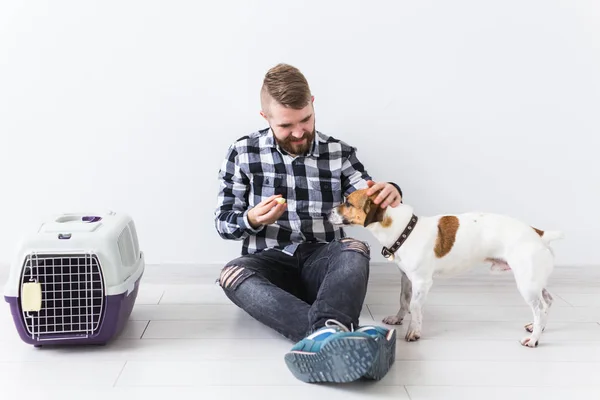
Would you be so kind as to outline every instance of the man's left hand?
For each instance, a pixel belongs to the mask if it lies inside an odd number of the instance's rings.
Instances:
[[[402,197],[395,186],[389,183],[385,182],[381,182],[377,183],[369,180],[367,183],[369,188],[366,194],[370,196],[379,191],[378,196],[374,199],[375,204],[380,204],[380,207],[385,208],[391,204],[391,207],[395,207],[401,204]]]

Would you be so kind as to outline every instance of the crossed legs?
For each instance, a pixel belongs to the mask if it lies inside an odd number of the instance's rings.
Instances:
[[[229,299],[255,319],[293,341],[300,341],[309,334],[324,326],[327,319],[334,319],[349,327],[357,327],[366,292],[369,275],[369,248],[364,242],[347,238],[324,244],[310,244],[299,248],[297,254],[293,256],[274,250],[269,250],[256,254],[241,256],[229,262],[222,270],[219,280],[220,285]]]

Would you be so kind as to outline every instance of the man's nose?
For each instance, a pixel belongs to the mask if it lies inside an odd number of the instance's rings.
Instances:
[[[300,129],[297,129],[293,131],[292,134],[293,137],[298,139],[302,138],[304,134],[304,130]]]

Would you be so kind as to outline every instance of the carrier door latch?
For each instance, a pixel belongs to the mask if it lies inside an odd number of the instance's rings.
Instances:
[[[39,312],[42,307],[42,290],[40,282],[27,282],[22,285],[21,305],[24,312]]]

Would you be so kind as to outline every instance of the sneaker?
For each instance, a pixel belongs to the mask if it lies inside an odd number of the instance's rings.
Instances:
[[[396,329],[388,329],[378,326],[365,326],[358,329],[356,331],[366,333],[373,337],[378,346],[377,355],[370,369],[365,373],[364,378],[372,380],[380,380],[386,375],[395,361],[396,345]]]
[[[324,382],[343,383],[358,380],[371,370],[377,354],[379,344],[371,333],[352,331],[336,320],[328,320],[325,327],[318,330],[296,344],[285,356],[285,362],[289,369],[296,378],[306,383]]]

